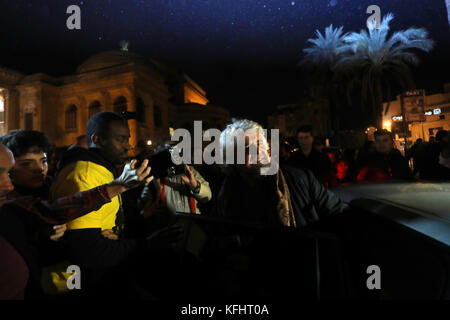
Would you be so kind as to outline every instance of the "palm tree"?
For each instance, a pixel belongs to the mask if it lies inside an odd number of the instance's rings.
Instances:
[[[305,54],[299,65],[308,72],[308,93],[315,99],[326,99],[328,103],[328,108],[332,122],[332,126],[335,131],[339,131],[339,119],[338,115],[339,109],[338,97],[341,86],[344,82],[339,77],[342,73],[337,74],[334,70],[336,64],[349,48],[343,41],[347,34],[343,34],[343,27],[333,28],[333,24],[325,28],[324,35],[316,29],[316,38],[311,38],[306,41],[313,45],[303,50]]]
[[[316,34],[317,38],[306,40],[314,45],[304,49],[305,55],[300,64],[302,66],[309,64],[313,65],[321,69],[331,69],[339,58],[339,55],[343,53],[347,48],[343,40],[349,34],[343,34],[343,27],[335,28],[334,29],[332,24],[327,27],[326,26],[324,35],[318,30],[316,30]]]
[[[433,48],[434,42],[428,38],[428,32],[423,28],[410,28],[406,30],[394,32],[390,38],[388,38],[389,24],[393,18],[393,14],[389,13],[382,20],[379,28],[376,28],[376,23],[375,18],[368,26],[368,32],[362,29],[359,33],[353,32],[347,35],[343,38],[348,50],[342,48],[346,53],[336,64],[336,70],[345,70],[352,69],[357,70],[360,74],[360,87],[363,100],[370,105],[378,127],[382,127],[383,99],[387,97],[388,101],[391,97],[391,86],[400,85],[404,90],[414,88],[414,83],[410,68],[410,65],[419,65],[419,60],[417,56],[413,51],[415,49],[428,52]]]

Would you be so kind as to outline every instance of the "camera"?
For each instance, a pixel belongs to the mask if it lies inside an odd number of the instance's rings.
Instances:
[[[171,155],[173,148],[169,147],[156,153],[149,158],[149,165],[151,168],[151,175],[155,177],[155,179],[169,177],[175,177],[180,175],[184,175],[186,173],[184,164],[176,165],[178,164],[173,163]]]

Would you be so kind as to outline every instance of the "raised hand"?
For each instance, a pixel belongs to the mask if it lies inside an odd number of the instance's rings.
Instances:
[[[116,196],[128,190],[138,186],[143,183],[148,183],[153,180],[153,176],[149,176],[152,167],[148,167],[148,161],[146,158],[142,163],[136,170],[135,166],[138,160],[133,160],[125,165],[123,170],[121,176],[116,179],[107,185],[107,191],[111,199]]]
[[[186,174],[182,176],[181,177],[184,183],[188,184],[192,189],[196,189],[198,185],[198,183],[193,173],[191,168],[187,165],[186,166]]]
[[[53,228],[55,231],[56,232],[52,235],[50,237],[51,240],[56,241],[60,240],[63,236],[66,230],[67,230],[67,225],[65,224],[61,224],[63,225],[57,225],[53,226]]]

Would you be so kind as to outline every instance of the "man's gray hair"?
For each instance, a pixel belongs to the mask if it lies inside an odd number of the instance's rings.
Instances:
[[[258,123],[251,120],[245,119],[240,119],[234,121],[226,126],[226,127],[222,132],[220,136],[220,143],[222,155],[225,157],[226,153],[226,149],[228,144],[235,144],[236,139],[238,135],[249,130],[254,130],[260,133],[259,142],[264,149],[269,150],[269,145],[267,141],[266,133],[264,131],[262,126]]]

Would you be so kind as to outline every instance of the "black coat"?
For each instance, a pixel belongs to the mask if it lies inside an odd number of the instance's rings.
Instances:
[[[289,189],[292,204],[294,212],[296,218],[297,226],[307,226],[318,222],[322,219],[329,216],[342,213],[350,208],[346,204],[332,192],[326,188],[318,181],[310,170],[296,168],[284,165],[281,169]]]
[[[297,168],[306,169],[311,170],[315,177],[322,183],[326,183],[330,177],[333,173],[333,167],[331,162],[328,156],[320,152],[313,148],[310,153],[308,157],[306,157],[301,149],[294,153],[288,161],[287,164]]]
[[[375,152],[369,155],[364,162],[361,167],[367,167],[373,169],[378,169],[385,173],[385,174],[393,179],[400,180],[405,180],[412,179],[412,174],[408,162],[397,149],[393,149],[392,151],[387,154],[378,152]],[[372,180],[372,178],[368,178],[368,180]]]
[[[26,298],[39,298],[42,294],[40,283],[42,268],[47,265],[57,262],[64,258],[61,244],[50,240],[50,237],[54,232],[51,225],[47,224],[36,215],[12,204],[7,204],[2,207],[0,211],[0,235],[6,239],[17,251],[22,257],[26,263],[29,270],[29,278],[25,294]]]
[[[234,220],[244,220],[258,223],[271,224],[278,220],[276,218],[276,206],[274,193],[276,192],[275,183],[269,181],[276,178],[269,176],[264,178],[262,182],[253,187],[246,185],[244,180],[236,173],[231,173],[232,176],[227,177],[225,183],[231,185],[223,186],[224,191],[219,194],[219,202],[220,210],[217,211],[219,215],[228,217]],[[327,189],[318,181],[310,170],[291,167],[292,166],[281,166],[281,170],[285,178],[289,191],[294,214],[296,219],[297,227],[309,226],[318,222],[325,217],[344,212],[349,207],[340,200],[337,196]]]

